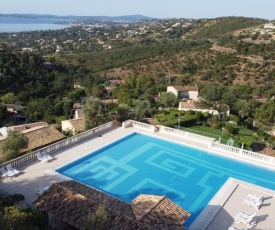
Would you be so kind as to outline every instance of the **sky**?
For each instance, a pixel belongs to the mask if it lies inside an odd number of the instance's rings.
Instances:
[[[24,13],[33,14],[48,14],[64,16],[64,15],[87,16],[113,16],[134,15],[139,14],[150,17],[161,18],[192,18],[196,19],[201,18],[213,18],[225,16],[239,16],[261,18],[271,20],[275,20],[275,0],[0,0],[0,14]]]

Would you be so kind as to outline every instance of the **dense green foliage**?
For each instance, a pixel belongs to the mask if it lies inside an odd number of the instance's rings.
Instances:
[[[18,205],[19,202],[24,200],[23,196],[19,194],[10,195],[6,195],[0,194],[0,223],[1,229],[10,230],[19,229],[26,230],[49,229],[50,229],[47,223],[47,216],[44,214],[37,212],[34,210],[30,208],[24,208]]]
[[[177,99],[177,98],[173,93],[169,92],[165,92],[161,93],[157,100],[159,104],[165,107],[165,108],[174,107],[176,105]]]
[[[85,127],[87,130],[98,126],[108,122],[113,119],[113,114],[111,113],[112,107],[112,105],[110,104],[106,104],[101,102],[98,98],[91,97],[87,99],[86,98],[85,104],[83,108],[85,116]]]
[[[26,148],[28,145],[28,139],[20,132],[14,131],[10,131],[4,141],[2,142],[1,143],[0,147],[1,151],[3,154],[0,161],[4,162],[15,158],[18,157],[20,150]]]
[[[157,95],[166,91],[167,85],[196,85],[200,88],[199,95],[202,99],[197,105],[201,108],[210,108],[218,110],[219,116],[208,116],[206,120],[202,114],[189,114],[190,118],[182,116],[182,123],[189,125],[198,124],[203,122],[211,127],[220,129],[223,122],[229,119],[245,127],[253,129],[253,119],[258,122],[262,129],[269,132],[274,124],[274,104],[270,102],[275,94],[274,56],[275,44],[272,39],[272,32],[261,33],[266,20],[240,17],[226,17],[214,19],[194,20],[176,19],[111,26],[87,30],[83,27],[73,27],[62,31],[25,33],[17,34],[9,38],[8,34],[0,34],[1,39],[7,43],[1,44],[0,54],[0,101],[7,103],[13,103],[24,106],[20,113],[27,116],[29,122],[44,121],[60,124],[60,119],[67,119],[72,117],[72,110],[90,96],[101,99],[118,99],[118,105],[109,105],[98,103],[90,108],[86,115],[94,120],[87,124],[87,128],[94,127],[116,117],[121,121],[130,118],[138,119],[156,112],[157,108],[175,106],[174,100],[170,101],[161,96],[156,100]],[[105,87],[113,86],[110,82],[114,79],[123,79],[125,83],[118,85],[111,91]],[[21,48],[26,44],[32,44],[33,52],[16,51],[13,47]],[[167,125],[178,124],[178,113],[166,119]],[[84,89],[74,89],[74,82],[80,82]],[[0,107],[0,115],[2,119],[6,119],[4,107]],[[270,101],[265,105],[256,100],[265,98]],[[37,36],[41,36],[44,41],[36,41]],[[233,129],[228,127],[228,132],[235,133]],[[232,114],[230,118],[226,117],[228,112]],[[56,52],[56,46],[62,47]],[[46,46],[52,47],[45,50]],[[42,57],[46,53],[50,55]]]
[[[126,47],[120,48],[113,50],[107,50],[78,55],[77,54],[62,56],[61,59],[67,62],[75,62],[86,66],[96,72],[110,69],[123,66],[130,63],[135,63],[138,61],[146,59],[153,58],[157,56],[170,56],[177,53],[182,52],[187,52],[193,50],[197,50],[199,46],[201,50],[202,49],[209,48],[210,43],[206,40],[198,41],[190,41],[185,41],[164,43],[160,43],[147,45]]]
[[[236,30],[252,27],[265,23],[267,21],[263,19],[254,18],[238,17],[221,17],[223,18],[218,18],[214,19],[214,22],[208,23],[211,25],[205,27],[198,32],[195,36],[195,37],[199,38],[203,37],[204,38],[215,38],[222,35],[227,34]]]

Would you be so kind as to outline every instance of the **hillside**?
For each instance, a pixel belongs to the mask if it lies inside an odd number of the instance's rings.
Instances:
[[[142,45],[138,37],[135,37],[136,42],[133,41],[131,46],[87,53],[57,56],[57,59],[65,63],[72,63],[76,65],[82,65],[96,73],[97,75],[114,78],[124,78],[129,75],[150,74],[159,78],[167,78],[176,77],[185,74],[190,74],[192,78],[192,82],[216,82],[222,84],[231,85],[248,83],[253,86],[264,85],[274,81],[274,65],[275,53],[273,37],[275,33],[271,31],[269,37],[265,37],[258,36],[256,41],[251,32],[256,28],[261,29],[266,20],[250,18],[236,17],[229,17],[203,21],[196,21],[187,31],[181,40],[169,40],[162,42],[156,39],[152,44]]]
[[[224,17],[220,18],[217,18],[209,21],[199,28],[194,31],[192,36],[189,37],[194,38],[217,38],[225,35],[230,34],[235,31],[238,30],[254,27],[268,22],[267,20],[254,18],[238,17]]]
[[[160,106],[168,106],[161,99],[156,101],[154,96],[166,91],[168,85],[199,86],[199,96],[203,99],[196,105],[200,108],[215,108],[220,112],[220,117],[208,117],[206,126],[220,128],[222,124],[221,119],[230,119],[237,120],[240,124],[256,131],[261,140],[273,144],[274,140],[268,133],[274,125],[275,97],[275,42],[273,38],[275,31],[271,29],[266,29],[262,19],[234,18],[196,20],[174,19],[121,24],[97,28],[84,25],[56,31],[46,31],[26,32],[10,34],[0,34],[1,43],[0,50],[0,100],[8,104],[16,103],[22,105],[20,113],[27,117],[29,122],[43,121],[59,124],[61,120],[71,118],[74,110],[90,96],[101,99],[116,99],[119,105],[115,104],[102,104],[104,112],[109,111],[107,116],[98,116],[103,122],[101,118],[112,119],[116,118],[125,119],[135,115],[137,119],[146,116],[152,116]],[[6,124],[6,106],[1,104],[0,109],[1,122]],[[177,122],[178,111],[168,119]],[[232,116],[228,117],[223,116],[228,108]],[[200,122],[204,115],[197,115],[195,121]],[[145,106],[144,108],[135,110],[135,106]],[[247,141],[251,143],[252,137],[245,137]],[[126,81],[110,81],[114,79],[123,79]],[[79,88],[73,88],[76,81]],[[175,97],[173,107],[178,101]],[[142,115],[135,112],[142,111]],[[226,34],[224,28],[228,28]]]

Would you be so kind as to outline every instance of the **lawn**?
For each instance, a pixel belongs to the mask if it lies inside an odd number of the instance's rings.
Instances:
[[[230,139],[230,138],[234,140],[234,142],[233,146],[238,147],[240,147],[239,140],[237,137],[229,135],[221,130],[208,127],[200,126],[194,126],[186,128],[181,127],[181,129],[185,131],[190,132],[197,134],[214,138],[217,140],[220,140],[221,138],[221,143],[226,144],[227,144],[228,139]]]

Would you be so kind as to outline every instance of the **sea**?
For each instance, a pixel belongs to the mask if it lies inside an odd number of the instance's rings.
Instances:
[[[70,27],[71,26],[65,23],[70,21],[68,20],[61,19],[41,18],[14,18],[0,17],[0,33],[4,33],[23,32],[31,31],[46,30],[53,30],[62,29]]]

